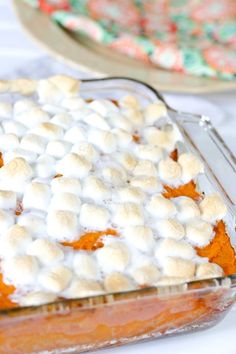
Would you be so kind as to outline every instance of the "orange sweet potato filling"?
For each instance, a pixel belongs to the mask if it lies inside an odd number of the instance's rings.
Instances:
[[[15,307],[19,306],[17,304],[13,302],[9,299],[9,295],[13,294],[14,290],[15,292],[15,287],[11,285],[6,285],[3,281],[3,277],[1,273],[0,274],[0,309],[6,309]]]
[[[1,151],[0,154],[0,169],[4,164],[3,157]]]
[[[183,196],[189,197],[195,200],[199,200],[201,198],[201,194],[197,191],[196,187],[196,183],[193,181],[191,181],[186,184],[175,187],[171,187],[167,185],[163,185],[165,190],[162,194],[164,197],[169,199],[178,197]]]
[[[178,150],[176,149],[174,150],[170,153],[169,157],[175,161],[179,160],[178,159]]]

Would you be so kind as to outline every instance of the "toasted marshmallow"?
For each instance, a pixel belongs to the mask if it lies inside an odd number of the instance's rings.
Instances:
[[[61,158],[66,155],[70,151],[71,147],[71,144],[68,142],[61,140],[53,140],[48,142],[46,150],[46,154],[50,155],[56,158]]]
[[[62,192],[54,195],[51,201],[50,205],[50,209],[61,209],[74,212],[75,213],[79,213],[81,204],[80,198],[74,194],[66,192]]]
[[[186,283],[189,279],[189,277],[181,277],[163,276],[154,284],[157,286],[171,286],[178,285]]]
[[[37,257],[38,260],[43,264],[49,264],[53,262],[61,261],[64,257],[64,254],[61,248],[57,245],[49,240],[45,239],[36,239],[35,241],[31,243],[27,249],[27,254],[30,255]]]
[[[100,99],[95,99],[97,100],[93,100],[89,105],[89,108],[101,115],[103,116],[107,116],[110,112],[117,112],[118,110],[117,106],[112,102],[110,100]]]
[[[37,158],[37,154],[29,150],[24,149],[20,148],[16,148],[12,150],[10,150],[4,154],[4,163],[9,162],[14,159],[17,158],[22,158],[28,162],[30,163],[34,162]]]
[[[0,150],[2,151],[16,148],[19,144],[19,140],[17,136],[15,134],[11,133],[6,133],[8,134],[4,134],[0,135]]]
[[[123,204],[117,205],[115,212],[114,218],[113,219],[114,223],[118,225],[119,226],[128,226],[143,225],[144,223],[144,218],[142,210],[138,204],[132,203],[125,203]]]
[[[37,83],[36,81],[31,79],[20,78],[18,79],[11,80],[10,85],[10,91],[13,92],[19,93],[22,95],[30,95],[34,93],[36,89],[37,85]]]
[[[145,108],[144,113],[145,121],[147,125],[153,125],[156,121],[162,117],[165,117],[167,114],[167,109],[165,105],[161,102],[155,102],[150,104]]]
[[[36,306],[45,304],[53,302],[57,299],[56,295],[52,293],[39,291],[34,291],[36,292],[31,292],[26,294],[20,298],[19,302],[20,306]]]
[[[25,99],[21,99],[15,102],[14,105],[13,109],[14,117],[15,117],[20,114],[27,111],[31,110],[31,109],[36,107],[36,103],[32,100],[27,98],[23,98]]]
[[[155,163],[159,161],[162,157],[163,156],[163,152],[161,148],[157,146],[154,146],[146,144],[137,144],[136,148],[135,146],[136,155],[140,158],[142,159],[151,161]]]
[[[27,285],[34,283],[38,272],[38,264],[36,258],[32,256],[25,255],[21,255],[13,258],[9,258],[3,261],[3,273],[5,278],[12,284],[16,286]]]
[[[18,217],[17,221],[19,225],[24,227],[30,234],[38,236],[41,236],[46,233],[45,219],[44,218],[34,214],[30,213],[24,213],[26,214],[22,214]]]
[[[165,257],[161,259],[161,265],[163,269],[164,275],[170,276],[173,277],[179,277],[188,279],[192,279],[194,277],[195,271],[195,264],[193,261],[185,259],[168,257]]]
[[[90,130],[88,136],[89,142],[92,143],[98,147],[102,152],[107,153],[111,153],[115,151],[116,149],[117,144],[117,140],[114,134],[108,131],[100,130]]]
[[[11,120],[6,120],[2,122],[2,126],[6,134],[12,134],[19,137],[24,135],[27,128],[22,124],[18,122]],[[18,144],[15,146],[14,146],[15,148]]]
[[[117,142],[118,146],[123,148],[124,147],[128,147],[129,145],[133,140],[133,136],[129,133],[121,129],[112,129],[112,133],[116,136],[117,140]]]
[[[200,210],[197,204],[193,199],[186,197],[181,197],[178,202],[178,219],[184,222],[185,222],[192,219],[197,218],[200,216]]]
[[[164,257],[177,257],[185,259],[192,259],[195,255],[195,251],[193,247],[186,242],[184,241],[177,241],[173,239],[167,238],[166,239],[160,240],[155,251],[155,255],[157,259],[160,259]]]
[[[126,226],[123,232],[125,239],[132,244],[132,247],[135,247],[140,250],[146,252],[148,252],[152,250],[154,245],[154,239],[152,230],[148,227],[140,226]]]
[[[47,234],[56,240],[61,241],[69,241],[74,240],[77,235],[78,237],[78,222],[77,215],[74,213],[70,211],[60,210],[53,210],[48,213],[47,220]],[[60,207],[63,208],[63,205]]]
[[[93,280],[81,279],[76,279],[71,282],[71,284],[68,288],[62,295],[66,298],[71,298],[69,299],[78,298],[89,297],[91,296],[100,295],[104,293],[102,286],[97,282]]]
[[[123,97],[119,100],[119,105],[122,107],[127,108],[131,108],[137,110],[141,109],[140,103],[136,97],[131,95],[127,95]]]
[[[122,112],[133,125],[133,126],[137,127],[141,127],[142,126],[144,122],[144,118],[142,112],[136,109],[130,108],[130,107],[128,108],[124,108]]]
[[[54,178],[51,182],[52,193],[62,193],[66,192],[69,193],[73,193],[77,195],[80,195],[81,191],[81,185],[78,179],[63,177],[64,176],[60,177]]]
[[[130,185],[134,187],[137,187],[148,193],[152,193],[156,191],[160,191],[162,188],[161,184],[160,183],[157,179],[156,177],[137,176],[137,177],[132,178],[130,181]]]
[[[102,248],[98,249],[96,252],[97,259],[100,267],[106,273],[114,271],[124,271],[127,266],[128,266],[130,259],[130,253],[128,249],[125,245],[120,242],[113,242],[107,245],[106,245]]]
[[[181,175],[181,166],[176,162],[170,158],[168,158],[164,160],[159,161],[158,169],[160,177],[162,180],[172,182],[180,179]]]
[[[204,167],[201,161],[194,155],[190,153],[183,153],[185,154],[181,154],[178,159],[178,162],[182,169],[182,174],[181,178],[184,183],[186,183],[193,179],[194,178],[200,173],[203,173],[204,171]]]
[[[144,200],[145,196],[144,192],[141,189],[133,187],[125,187],[127,188],[122,188],[117,191],[119,200],[122,202],[127,202],[140,203]]]
[[[17,196],[15,192],[8,191],[2,190],[0,190],[0,208],[3,209],[15,209],[16,207],[17,200]]]
[[[74,258],[73,263],[73,267],[75,272],[77,276],[81,278],[92,279],[96,280],[99,276],[99,272],[96,260],[91,255],[84,253],[77,253]]]
[[[66,132],[64,136],[64,140],[69,142],[73,144],[77,143],[81,141],[85,141],[86,140],[86,136],[84,131],[81,127],[75,126],[66,131]]]
[[[0,239],[0,249],[1,257],[6,258],[13,257],[24,252],[27,246],[32,240],[32,239],[29,233],[25,228],[15,224],[8,229]]]
[[[133,126],[131,122],[127,120],[128,119],[119,113],[109,113],[109,117],[108,118],[109,122],[112,126],[113,127],[118,129],[116,130],[120,130],[126,132],[131,133],[133,129]]]
[[[23,124],[27,127],[30,128],[32,128],[42,123],[48,122],[49,121],[49,117],[48,113],[42,110],[42,109],[38,107],[34,107],[27,111],[25,111],[17,115],[15,119],[19,122]]]
[[[48,122],[44,123],[42,123],[35,127],[31,132],[37,135],[44,137],[44,138],[49,140],[56,139],[60,139],[63,135],[63,129],[58,125]]]
[[[164,219],[166,220],[162,220],[158,221],[157,226],[158,233],[161,237],[166,238],[170,238],[174,239],[179,240],[183,238],[185,234],[185,230],[182,224],[175,219]]]
[[[88,204],[86,203],[81,206],[80,219],[79,217],[80,224],[84,227],[89,229],[90,230],[106,230],[108,226],[108,222],[110,217],[108,210],[106,208],[98,206],[93,204]]]
[[[63,99],[61,103],[61,106],[65,108],[70,111],[73,111],[81,109],[85,104],[85,102],[82,98],[78,97],[70,97]]]
[[[120,168],[107,167],[102,170],[102,175],[105,180],[113,185],[117,186],[121,184],[126,180],[126,174],[124,170]]]
[[[12,107],[11,103],[5,102],[0,102],[0,117],[3,118],[7,119],[12,117]]]
[[[25,190],[25,192],[23,198],[23,205],[25,209],[35,208],[41,210],[45,210],[46,212],[50,201],[50,197],[51,195],[49,186],[45,184],[36,182],[31,182],[33,183],[28,184]]]
[[[42,178],[48,178],[53,176],[56,174],[55,165],[55,159],[52,157],[45,154],[46,155],[41,155],[37,160],[35,166],[35,173],[37,177]]]
[[[3,166],[0,170],[0,181],[2,188],[4,185],[4,189],[5,189],[22,192],[22,187],[26,186],[25,185],[33,175],[33,171],[29,164],[22,158],[15,158]]]
[[[110,128],[110,127],[106,121],[100,114],[96,113],[92,113],[88,115],[86,115],[83,117],[83,121],[87,123],[89,125],[93,127],[98,128],[102,130],[109,130]]]
[[[147,160],[143,160],[138,162],[133,171],[132,171],[135,176],[143,176],[154,177],[157,175],[157,171],[155,166],[153,162]]]
[[[20,146],[21,148],[32,151],[38,154],[40,154],[44,153],[46,146],[46,140],[43,138],[37,135],[33,134],[27,134],[22,138]]]
[[[111,193],[110,192],[110,191],[100,179],[94,176],[89,176],[85,181],[83,188],[83,197],[88,198],[90,198],[96,201],[100,201],[109,198]]]
[[[57,265],[45,271],[41,272],[41,274],[39,274],[39,279],[38,279],[41,286],[45,289],[50,291],[54,293],[58,293],[64,290],[69,285],[70,281],[72,278],[72,273],[70,269],[62,265]]]
[[[66,109],[61,106],[53,104],[43,104],[42,107],[43,110],[51,115],[62,114],[66,113]]]
[[[196,273],[196,277],[199,279],[204,279],[216,277],[220,277],[224,275],[223,269],[218,265],[214,263],[202,263],[197,266]]]
[[[81,142],[74,144],[72,148],[71,152],[73,152],[79,155],[79,156],[83,156],[85,158],[89,161],[93,161],[97,160],[98,156],[98,154],[96,150],[95,149],[92,144],[85,142]]]
[[[89,172],[92,167],[91,163],[83,157],[78,155],[74,153],[69,153],[57,163],[56,168],[56,172],[62,174],[67,177],[83,178],[88,175]]]
[[[147,204],[147,206],[146,206],[148,211],[152,216],[162,218],[168,218],[173,217],[176,213],[177,212],[176,208],[174,204],[171,200],[165,198],[159,195],[154,195]]]
[[[84,117],[89,115],[93,113],[93,111],[89,108],[86,106],[82,107],[81,109],[73,111],[74,112],[70,112],[70,114],[73,118],[74,120],[78,122],[79,121],[83,121]]]
[[[128,171],[131,172],[135,167],[137,163],[137,160],[129,153],[123,152],[125,153],[120,153],[118,156],[118,160],[123,167]]]
[[[137,284],[142,285],[147,285],[145,286],[151,285],[155,285],[155,284],[161,276],[161,273],[157,267],[153,264],[145,264],[147,265],[143,265],[136,268],[132,271],[132,276]]]
[[[14,224],[14,214],[12,213],[1,210],[0,211],[0,233],[2,233],[6,231],[10,226]]]
[[[68,129],[68,128],[71,124],[73,121],[69,114],[65,113],[59,113],[61,114],[56,114],[50,121],[50,122],[62,127],[64,129]]]
[[[201,220],[192,220],[190,224],[186,225],[186,236],[189,242],[199,247],[201,247],[205,246],[209,243],[212,238],[214,234],[212,225],[208,223]]]
[[[110,274],[105,277],[104,284],[105,290],[110,293],[116,292],[120,292],[127,291],[134,289],[134,286],[131,280],[126,276],[120,273],[115,272],[111,274]]]
[[[227,208],[225,204],[223,202],[220,196],[216,194],[212,194],[205,197],[199,206],[200,206],[201,214],[203,219],[209,222],[214,222],[221,219],[225,216],[227,212]]]
[[[166,151],[171,151],[175,148],[176,138],[173,131],[166,131],[153,127],[149,127],[144,130],[144,135],[148,143],[154,146],[158,146],[159,147],[168,150]]]

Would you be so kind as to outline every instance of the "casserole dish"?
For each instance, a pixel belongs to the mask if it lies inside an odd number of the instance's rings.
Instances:
[[[0,353],[38,353],[42,352],[55,353],[75,353],[144,340],[209,328],[221,320],[233,304],[236,298],[236,278],[234,274],[224,277],[190,282],[178,285],[150,287],[132,291],[95,296],[79,299],[58,301],[44,305],[11,309],[1,309],[0,314]],[[212,126],[208,117],[189,114],[175,111],[165,103],[167,107],[169,119],[177,125],[182,134],[186,146],[205,161],[206,173],[199,178],[199,189],[207,192],[218,191],[228,208],[228,212],[224,220],[233,245],[236,241],[234,232],[235,224],[235,197],[230,183],[235,177],[235,162],[234,158]],[[107,79],[84,80],[81,84],[81,95],[86,98],[106,98],[117,100],[121,95],[131,94],[144,103],[150,103],[157,100],[164,101],[161,95],[150,87],[140,82],[123,78],[111,78]],[[220,161],[220,166],[215,166],[214,160]],[[224,182],[227,175],[228,184]],[[6,100],[10,97],[4,94]]]

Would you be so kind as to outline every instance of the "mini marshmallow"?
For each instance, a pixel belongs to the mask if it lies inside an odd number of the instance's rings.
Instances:
[[[19,254],[25,251],[25,250],[27,246],[32,240],[32,239],[29,233],[25,228],[16,224],[7,229],[7,231],[1,236],[0,241],[0,252],[2,257],[5,258],[14,257]]]
[[[24,135],[27,128],[22,124],[18,122],[11,120],[6,120],[2,122],[2,126],[6,134],[12,134],[16,136],[20,137]],[[15,148],[18,144],[15,146],[14,146]]]
[[[104,284],[105,289],[108,293],[119,292],[128,291],[134,289],[134,286],[131,280],[126,276],[120,273],[115,272],[111,274],[110,274],[105,277]]]
[[[63,128],[64,129],[68,129],[72,123],[73,121],[69,114],[65,113],[60,113],[60,114],[53,115],[55,116],[50,120],[50,122],[55,124]]]
[[[37,126],[31,131],[32,133],[43,137],[46,139],[50,140],[54,139],[58,139],[62,138],[63,134],[63,129],[58,125],[48,122],[44,123],[42,123]]]
[[[125,171],[120,168],[107,167],[102,170],[102,175],[105,180],[115,186],[120,185],[126,180],[126,175]]]
[[[135,247],[140,250],[146,252],[148,252],[152,250],[154,245],[154,239],[152,230],[148,227],[140,226],[128,226],[124,229],[123,233],[126,240],[132,244],[132,247]]]
[[[61,193],[65,192],[69,193],[73,193],[77,195],[80,195],[81,191],[81,185],[78,179],[63,177],[64,176],[60,177],[54,178],[51,182],[52,193]]]
[[[170,238],[174,239],[179,240],[183,238],[185,234],[185,230],[182,224],[175,219],[164,219],[166,220],[162,220],[158,221],[157,226],[158,233],[161,237],[166,238]]]
[[[36,153],[29,150],[24,149],[20,148],[16,148],[12,150],[10,150],[4,154],[4,162],[9,162],[14,159],[17,158],[22,158],[28,162],[30,163],[34,162],[37,158],[37,154]]]
[[[181,277],[163,276],[154,284],[157,286],[171,286],[178,285],[186,283],[189,279],[189,277]]]
[[[178,159],[178,162],[182,169],[182,174],[181,178],[184,183],[186,183],[193,179],[194,178],[200,173],[203,173],[204,171],[204,167],[202,163],[197,157],[190,153],[183,153],[185,154],[181,154]]]
[[[23,98],[25,99],[21,99],[15,102],[14,105],[13,109],[14,117],[15,117],[20,114],[27,111],[31,110],[31,109],[36,107],[36,103],[34,101],[27,98]]]
[[[5,278],[9,280],[10,283],[16,286],[28,285],[34,283],[38,272],[38,264],[36,258],[32,256],[26,255],[20,255],[13,258],[7,258],[9,259],[3,261],[3,273]]]
[[[22,94],[20,95],[29,95],[34,94],[37,86],[37,81],[30,79],[22,78],[18,78],[20,79],[15,79],[10,81],[10,92]]]
[[[39,216],[32,213],[24,213],[26,214],[22,214],[18,217],[17,221],[19,225],[24,227],[29,233],[33,235],[40,236],[44,235],[46,232],[45,219]]]
[[[64,256],[64,254],[61,248],[56,244],[46,239],[37,239],[29,245],[27,249],[27,254],[30,255],[37,257],[37,258],[41,263],[45,265],[49,264],[53,262],[57,262],[63,260]]]
[[[197,204],[193,199],[186,197],[181,197],[177,203],[178,209],[178,219],[181,221],[185,222],[192,219],[197,218],[200,216],[200,210]]]
[[[97,282],[93,280],[81,279],[76,279],[71,282],[71,284],[68,288],[63,294],[64,297],[72,299],[88,297],[98,295],[100,295],[104,293],[102,286]]]
[[[173,131],[167,131],[161,130],[155,127],[147,127],[149,128],[144,129],[144,136],[149,144],[165,149],[170,152],[174,149],[176,141],[176,138]]]
[[[72,278],[72,273],[70,269],[62,265],[57,265],[47,270],[43,271],[39,274],[39,279],[38,279],[41,286],[45,289],[50,291],[54,293],[58,293],[64,290],[69,284]]]
[[[83,117],[83,121],[92,127],[98,128],[102,130],[106,130],[106,131],[110,129],[110,127],[106,121],[100,114],[96,113],[92,113],[88,115],[86,115]]]
[[[135,148],[136,154],[138,158],[151,161],[155,163],[159,161],[162,157],[163,156],[163,152],[161,148],[157,146],[154,146],[146,144],[137,144]]]
[[[17,196],[15,192],[7,191],[0,190],[0,208],[3,209],[14,209],[16,208],[17,200]]]
[[[31,292],[23,295],[20,299],[19,302],[20,306],[37,306],[54,302],[56,299],[57,298],[55,294],[47,292],[37,291],[33,292]]]
[[[218,194],[213,194],[205,197],[199,206],[200,206],[201,214],[203,219],[209,222],[214,222],[221,219],[225,216],[227,212],[227,208],[225,204],[223,202],[221,198]]]
[[[110,191],[102,181],[98,178],[94,176],[89,176],[85,181],[83,188],[83,197],[88,198],[90,198],[96,201],[101,201],[110,197]]]
[[[102,116],[106,116],[109,115],[110,112],[117,112],[118,110],[117,106],[112,102],[110,100],[102,99],[98,99],[94,100],[88,105],[90,109],[91,109],[96,112]]]
[[[83,278],[96,280],[99,276],[99,272],[96,260],[90,255],[85,253],[77,253],[74,258],[73,263],[73,267],[75,272],[78,277]]]
[[[56,171],[57,173],[65,175],[66,177],[83,178],[87,176],[89,172],[92,167],[91,163],[83,157],[78,155],[74,153],[69,153],[58,162],[56,166]]]
[[[96,150],[95,149],[92,144],[85,142],[81,142],[74,144],[72,148],[71,152],[73,152],[79,155],[79,156],[83,156],[85,158],[89,161],[93,161],[97,160],[98,156],[98,154]]]
[[[133,140],[133,136],[129,133],[121,129],[112,129],[112,133],[116,136],[118,146],[124,148],[124,147],[128,147]]]
[[[61,241],[69,241],[73,240],[78,236],[78,232],[79,228],[77,216],[76,214],[70,211],[60,210],[53,210],[48,212],[47,219],[47,234],[56,240]],[[60,207],[63,208],[63,205]]]
[[[159,174],[161,179],[165,181],[169,181],[172,182],[180,179],[181,175],[181,166],[171,158],[166,158],[165,160],[161,160],[159,163],[158,168]]]
[[[49,121],[49,117],[48,113],[44,111],[40,108],[35,106],[36,107],[34,107],[27,111],[25,111],[17,115],[15,119],[19,122],[23,124],[27,127],[29,128],[33,128],[42,123],[48,122]]]
[[[132,124],[135,127],[140,127],[142,126],[144,122],[144,118],[142,112],[136,109],[130,108],[130,107],[128,108],[124,108],[122,111],[122,112]]]
[[[194,277],[195,271],[195,264],[193,261],[179,258],[166,257],[161,259],[161,265],[163,269],[164,275],[170,276],[173,277],[179,277],[188,279],[192,279]]]
[[[42,107],[43,110],[51,115],[60,114],[62,114],[66,112],[65,108],[62,107],[57,105],[49,104],[43,104]]]
[[[107,273],[114,271],[124,271],[127,266],[128,266],[130,259],[130,254],[128,248],[123,244],[119,242],[113,242],[108,245],[105,245],[104,247],[97,250],[96,253],[97,258],[99,265],[104,272]]]
[[[71,211],[78,214],[80,210],[81,202],[79,197],[74,194],[66,192],[62,192],[54,195],[51,201],[50,205],[50,209],[61,209],[69,211]]]
[[[86,203],[81,206],[81,210],[79,219],[80,223],[83,227],[87,228],[90,230],[106,230],[108,226],[108,222],[110,217],[109,212],[106,208],[98,206],[93,204],[88,204]]]
[[[85,141],[86,139],[85,131],[80,127],[76,126],[75,126],[66,131],[66,132],[64,136],[64,140],[69,142],[73,144],[77,143],[81,141]]]
[[[153,162],[146,160],[142,160],[140,161],[139,161],[132,172],[133,172],[133,175],[138,176],[143,176],[154,177],[157,175],[157,171],[155,166]]]
[[[136,110],[140,110],[141,108],[140,103],[136,97],[131,95],[127,95],[123,97],[119,100],[119,105],[122,107],[127,108],[131,108]]]
[[[92,110],[86,106],[82,107],[81,109],[70,112],[70,114],[75,121],[81,121],[85,118],[84,117],[93,113],[93,110]]]
[[[130,180],[130,185],[134,187],[137,187],[148,193],[152,193],[156,191],[161,191],[162,187],[162,186],[158,180],[154,177],[138,176],[139,177],[135,177]]]
[[[115,128],[118,128],[118,130],[121,130],[125,132],[131,133],[133,129],[133,125],[128,121],[126,117],[125,117],[119,113],[109,113],[108,119],[110,124]]]
[[[185,259],[192,259],[195,255],[196,253],[193,247],[186,242],[184,241],[177,241],[173,239],[167,238],[166,239],[160,240],[155,251],[155,255],[157,259],[160,259],[164,257],[177,257]]]
[[[5,102],[0,102],[0,118],[4,118],[7,119],[12,117],[12,107],[11,103]]]
[[[145,195],[141,189],[133,187],[125,187],[127,188],[122,188],[117,191],[119,200],[122,202],[127,202],[140,203],[144,200],[145,196]]]
[[[1,234],[7,230],[10,226],[14,224],[14,214],[9,212],[3,211],[5,210],[0,210],[0,234]]]
[[[115,151],[116,149],[117,144],[117,140],[114,134],[108,131],[98,130],[90,130],[88,136],[89,142],[95,145],[105,153],[111,153]]]
[[[173,217],[176,213],[177,212],[176,208],[174,204],[171,200],[165,198],[159,195],[154,195],[147,204],[146,207],[148,212],[154,217],[164,218],[168,218]]]
[[[20,145],[20,147],[24,149],[29,150],[38,154],[43,154],[46,147],[46,140],[43,138],[37,135],[33,134],[26,134],[22,139]]]
[[[33,183],[28,184],[25,190],[25,192],[23,198],[23,205],[25,209],[35,208],[36,209],[48,211],[47,210],[50,200],[51,194],[49,186],[45,184],[36,182],[31,182]]]
[[[22,187],[26,184],[33,175],[33,171],[29,164],[22,158],[15,158],[3,166],[0,170],[0,180],[2,185],[4,185],[5,189],[22,192]]]
[[[197,266],[196,273],[196,277],[199,279],[204,279],[218,277],[222,277],[224,274],[223,269],[218,265],[214,263],[202,263]]]
[[[16,148],[19,144],[19,140],[17,136],[15,134],[11,133],[8,133],[0,135],[0,150],[2,151]]]
[[[145,264],[147,265],[140,266],[136,268],[132,271],[132,276],[137,284],[142,285],[148,286],[155,285],[155,284],[161,276],[161,274],[158,268],[153,264]]]
[[[156,121],[162,117],[165,117],[167,114],[167,109],[165,105],[161,102],[155,102],[150,104],[145,108],[144,113],[145,121],[147,125],[153,125]]]
[[[48,178],[53,176],[56,174],[55,167],[55,159],[52,157],[45,154],[43,155],[41,155],[37,160],[35,164],[35,173],[37,177],[42,178]]]
[[[118,156],[118,160],[123,167],[128,171],[131,172],[135,167],[137,163],[137,160],[129,153],[123,152],[125,153],[120,153]]]
[[[50,155],[56,158],[61,158],[66,155],[70,151],[71,147],[71,144],[68,142],[61,140],[53,140],[48,142],[46,150],[46,154]]]
[[[125,203],[123,204],[117,205],[115,212],[114,218],[113,219],[114,223],[118,225],[119,226],[128,226],[143,225],[144,223],[144,218],[142,210],[138,204],[132,203]]]
[[[63,99],[61,103],[62,107],[63,107],[70,111],[73,111],[81,109],[85,104],[85,102],[82,98],[78,97],[70,97]]]
[[[186,237],[188,241],[197,246],[200,247],[206,246],[210,241],[212,238],[214,234],[212,225],[208,223],[201,220],[191,220],[191,223],[186,225]]]

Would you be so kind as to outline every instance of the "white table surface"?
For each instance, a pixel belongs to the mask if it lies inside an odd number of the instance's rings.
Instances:
[[[159,340],[135,345],[131,345],[112,349],[103,350],[99,351],[104,354],[142,354],[157,354],[236,354],[236,311],[231,311],[223,321],[213,328],[206,331]],[[0,0],[0,78],[10,76],[13,72],[22,68],[22,72],[29,61],[35,61],[47,55],[34,43],[27,37],[20,27],[12,10],[12,5],[10,0]],[[185,97],[183,102],[183,95],[165,95],[172,105],[183,110],[202,113],[207,111],[213,122],[216,127],[232,151],[236,154],[236,92],[229,92],[231,93],[215,94],[195,97],[191,96]],[[84,77],[89,76],[89,72],[77,73],[78,77]]]

